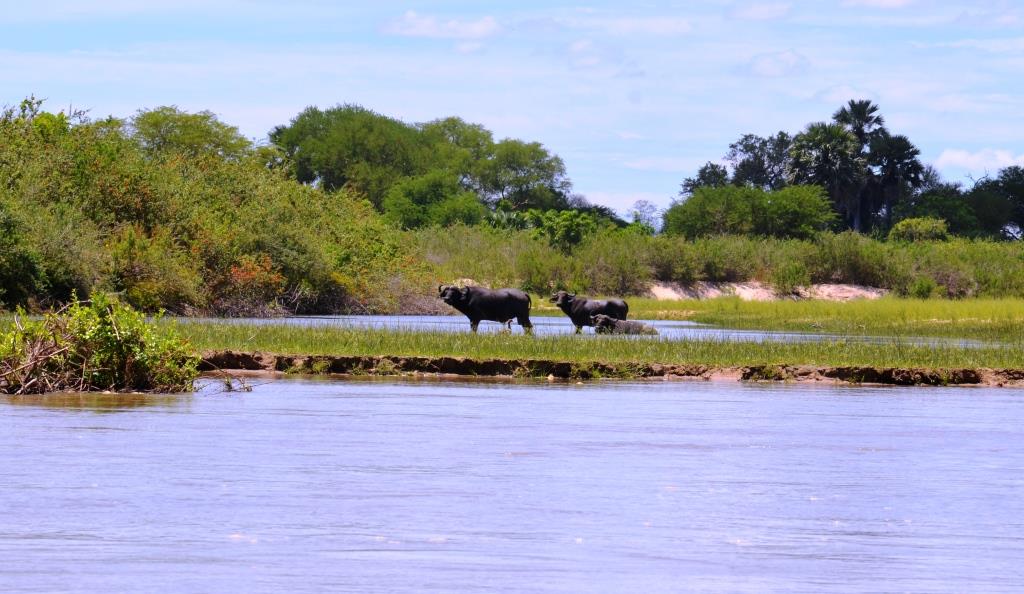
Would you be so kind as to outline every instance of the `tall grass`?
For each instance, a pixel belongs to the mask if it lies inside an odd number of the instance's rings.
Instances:
[[[252,325],[186,322],[178,325],[178,331],[200,350],[226,349],[271,352],[282,354],[323,355],[465,357],[481,359],[532,359],[576,362],[702,364],[717,366],[772,365],[883,366],[945,368],[960,367],[993,367],[1024,368],[1024,351],[1018,348],[966,348],[952,345],[919,346],[896,340],[879,344],[839,341],[815,343],[729,342],[714,340],[654,340],[582,335],[536,337],[517,335],[396,331],[373,329],[343,329],[328,327],[299,327],[283,325]]]
[[[631,317],[655,319],[684,319],[731,328],[797,331],[850,335],[869,335],[894,337],[925,336],[940,336],[1010,343],[1024,343],[1024,300],[983,298],[960,300],[887,298],[844,302],[813,300],[784,300],[764,302],[745,301],[731,297],[706,300],[664,301],[634,298],[629,300]]]
[[[742,236],[720,236],[688,240],[679,237],[649,236],[622,230],[604,229],[594,233],[565,255],[526,231],[497,231],[476,227],[420,230],[415,236],[419,249],[444,279],[469,278],[481,284],[520,287],[540,294],[558,288],[604,295],[643,295],[651,281],[689,283],[697,281],[732,282],[759,280],[784,293],[811,283],[852,283],[888,289],[901,296],[962,298],[969,297],[1024,297],[1024,243],[958,239],[949,241],[883,242],[855,233],[823,233],[810,240],[787,240]]]

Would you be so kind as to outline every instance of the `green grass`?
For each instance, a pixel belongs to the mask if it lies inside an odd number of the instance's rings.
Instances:
[[[523,335],[393,331],[385,330],[286,326],[183,322],[178,324],[178,331],[199,350],[222,350],[262,351],[283,354],[324,355],[463,357],[482,359],[533,359],[575,362],[701,364],[716,366],[773,365],[800,365],[952,368],[957,367],[993,367],[1024,368],[1024,349],[991,347],[975,349],[952,346],[927,347],[910,345],[898,340],[883,344],[843,341],[815,343],[757,343],[708,340],[635,340],[589,334],[537,337]]]
[[[630,317],[638,319],[685,319],[729,328],[775,330],[851,335],[865,335],[895,337],[925,336],[952,337],[1013,344],[1024,343],[1024,300],[1020,299],[908,299],[888,297],[876,300],[858,300],[843,302],[810,300],[798,301],[748,302],[733,297],[707,300],[661,301],[650,299],[630,299]]]

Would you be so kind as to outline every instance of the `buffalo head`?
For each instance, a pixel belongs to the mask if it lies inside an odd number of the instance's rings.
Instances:
[[[565,291],[558,291],[552,295],[549,301],[559,306],[572,304],[571,303],[575,300],[576,294],[571,294]]]
[[[443,286],[439,286],[439,298],[449,305],[453,305],[457,303],[461,302],[467,298],[469,293],[469,289],[445,285]]]
[[[615,328],[615,319],[603,314],[598,314],[590,317],[592,325],[598,330]]]

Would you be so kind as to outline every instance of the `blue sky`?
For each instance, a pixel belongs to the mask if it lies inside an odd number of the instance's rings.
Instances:
[[[30,93],[47,99],[47,109],[88,108],[92,117],[132,115],[137,109],[172,104],[188,110],[209,109],[257,140],[310,105],[358,104],[413,123],[453,115],[487,126],[497,136],[539,141],[564,160],[577,192],[624,212],[638,198],[666,207],[684,179],[708,160],[720,160],[729,143],[745,133],[799,132],[808,122],[823,120],[849,98],[870,98],[879,104],[892,132],[906,134],[947,178],[978,177],[1024,161],[1024,6],[1021,0],[888,0],[645,2],[396,2],[354,3],[325,1],[195,0],[153,3],[127,0],[41,0],[6,4],[0,13],[0,104],[15,104]]]

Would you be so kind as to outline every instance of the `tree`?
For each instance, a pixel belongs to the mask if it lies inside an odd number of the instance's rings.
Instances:
[[[973,187],[966,194],[965,199],[975,214],[982,234],[994,238],[1011,238],[1012,236],[1008,227],[1013,221],[1014,205],[1010,198],[1004,191],[998,179],[983,178],[977,181]]]
[[[252,151],[252,143],[239,133],[238,129],[222,122],[210,111],[190,113],[181,110],[175,106],[162,106],[149,110],[139,110],[130,121],[130,131],[132,136],[148,154],[153,155],[170,152],[179,152],[191,156],[206,155],[215,155],[227,159],[238,159]]]
[[[1009,166],[1000,171],[996,179],[997,186],[1001,194],[1005,196],[1013,206],[1012,222],[1016,228],[1015,233],[1019,239],[1024,226],[1024,167],[1018,166]]]
[[[347,186],[363,194],[379,209],[390,186],[401,178],[423,173],[427,152],[418,130],[398,120],[381,115],[356,105],[342,105],[325,110],[309,107],[293,119],[289,125],[276,127],[270,134],[271,141],[282,149],[293,165],[295,178],[302,183],[316,184],[329,191]]]
[[[527,210],[527,215],[535,234],[539,237],[547,239],[551,245],[567,253],[571,247],[579,244],[584,238],[598,229],[599,225],[597,220],[591,215],[575,210],[551,210],[543,211],[535,209]]]
[[[455,175],[441,170],[435,170],[420,176],[405,178],[393,185],[383,201],[383,211],[386,219],[403,228],[410,229],[432,225],[445,226],[460,222],[470,225],[480,223],[485,213],[485,209],[473,192],[462,189]]]
[[[539,142],[526,142],[514,139],[505,139],[494,145],[493,156],[480,164],[480,182],[486,199],[493,204],[503,204],[510,210],[526,210],[534,208],[543,210],[564,208],[568,206],[572,185],[566,174],[564,163],[558,156],[550,154]]]
[[[946,221],[950,233],[963,236],[976,237],[984,235],[972,206],[967,200],[959,184],[951,183],[936,183],[931,188],[912,195],[902,202],[894,205],[894,219],[898,221],[910,218],[919,218],[938,219]]]
[[[868,162],[873,169],[875,185],[878,189],[880,204],[873,204],[875,211],[880,207],[884,209],[887,229],[892,227],[892,215],[895,204],[899,203],[910,191],[923,185],[925,170],[918,158],[920,152],[905,135],[892,135],[883,130],[871,138]]]
[[[426,143],[430,148],[436,165],[458,176],[459,182],[465,189],[474,191],[480,194],[484,191],[480,177],[482,164],[493,157],[494,145],[492,133],[481,125],[468,123],[458,117],[450,117],[421,124],[418,127]]]
[[[656,205],[646,200],[637,200],[633,205],[629,213],[631,221],[636,224],[645,225],[653,230],[657,230],[659,223],[658,209]]]
[[[35,257],[23,243],[21,237],[20,226],[9,211],[6,205],[0,200],[0,306],[4,305],[10,307],[23,304],[30,296],[34,295],[41,286],[40,270]]]
[[[668,235],[681,235],[690,238],[712,235],[737,234],[750,234],[754,232],[755,211],[761,207],[762,196],[764,192],[756,188],[722,185],[717,187],[703,186],[695,188],[692,195],[683,201],[673,203],[663,216],[663,232]]]
[[[862,211],[859,199],[866,176],[866,161],[860,154],[857,137],[841,125],[818,122],[810,125],[794,138],[790,151],[791,162],[787,177],[789,183],[821,186],[826,190],[836,209],[843,217],[847,227],[857,231],[862,229]]]
[[[764,193],[762,206],[755,212],[755,234],[783,238],[810,239],[820,232],[828,229],[835,221],[837,217],[824,190],[818,186],[793,185],[774,192]]]
[[[884,118],[878,113],[879,109],[878,105],[869,100],[858,100],[850,99],[847,104],[836,111],[833,115],[834,122],[844,126],[853,133],[859,144],[861,153],[868,146],[871,140],[877,133],[884,132]]]
[[[728,185],[729,181],[729,173],[725,166],[709,161],[702,166],[694,177],[686,178],[682,183],[679,195],[684,197],[692,195],[696,189],[703,187],[719,187]]]
[[[751,235],[807,239],[828,228],[836,218],[829,201],[820,186],[791,186],[772,193],[749,186],[724,186],[715,188],[707,187],[698,188],[690,198],[674,204],[665,212],[663,232],[668,235],[682,235],[689,238],[730,234],[737,235]]]
[[[792,143],[792,138],[788,133],[781,131],[773,136],[765,138],[752,134],[746,134],[730,145],[725,158],[731,164],[733,172],[732,183],[736,185],[747,185],[767,190],[779,190],[787,184],[786,171],[789,159],[789,149]]]

